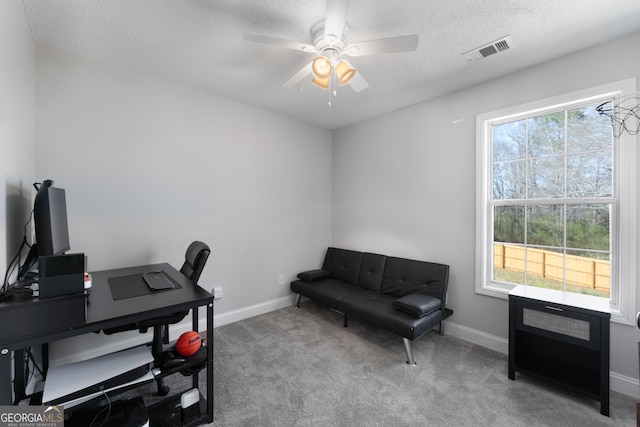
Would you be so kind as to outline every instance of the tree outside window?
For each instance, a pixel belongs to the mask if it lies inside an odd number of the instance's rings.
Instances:
[[[597,103],[521,118],[491,125],[493,238],[494,260],[492,275],[494,281],[543,287],[610,298],[612,240],[611,235],[611,220],[615,202],[613,195],[614,142],[611,121],[597,113],[595,107],[602,103]]]

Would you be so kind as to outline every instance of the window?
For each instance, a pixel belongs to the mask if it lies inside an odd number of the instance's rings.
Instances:
[[[595,108],[602,104],[613,105],[623,94],[635,92],[635,79],[623,81],[526,105],[481,115],[477,117],[478,143],[477,241],[476,292],[503,297],[517,284],[549,288],[610,299],[614,321],[633,323],[635,293],[636,155],[635,138],[627,133],[614,132],[611,119],[598,113]]]

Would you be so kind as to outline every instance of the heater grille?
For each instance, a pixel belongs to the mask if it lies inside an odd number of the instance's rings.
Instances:
[[[588,321],[581,320],[529,309],[523,308],[523,324],[529,326],[588,341],[590,340],[590,325]]]

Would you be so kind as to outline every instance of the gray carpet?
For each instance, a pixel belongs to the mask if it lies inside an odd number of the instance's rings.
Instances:
[[[405,364],[405,355],[401,338],[353,319],[348,328],[342,328],[342,315],[308,301],[298,309],[291,307],[216,328],[214,333],[215,347],[215,426],[488,426],[635,426],[635,402],[629,397],[615,393],[611,394],[611,418],[599,415],[599,403],[552,387],[520,374],[514,382],[507,378],[507,356],[432,331],[414,343],[414,352],[418,365],[414,367]]]

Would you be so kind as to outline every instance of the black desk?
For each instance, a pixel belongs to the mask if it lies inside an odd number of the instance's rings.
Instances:
[[[207,375],[206,396],[207,422],[213,422],[213,295],[196,285],[169,264],[159,264],[93,272],[91,294],[87,297],[82,296],[41,299],[36,298],[14,299],[0,303],[0,320],[3,324],[0,328],[0,405],[12,405],[12,377],[11,372],[12,352],[20,352],[25,348],[91,332],[128,324],[134,322],[182,311],[192,310],[192,320],[193,330],[198,330],[198,308],[206,305],[208,338],[206,371]],[[124,299],[113,300],[109,284],[109,278],[121,277],[139,274],[152,270],[163,270],[179,284],[181,288]],[[85,320],[61,326],[54,313],[71,306],[77,308],[79,299],[85,306]],[[33,316],[40,311],[47,313],[45,317],[34,322]],[[30,325],[29,330],[19,330],[21,324]],[[197,387],[197,375],[193,375],[193,386]]]

